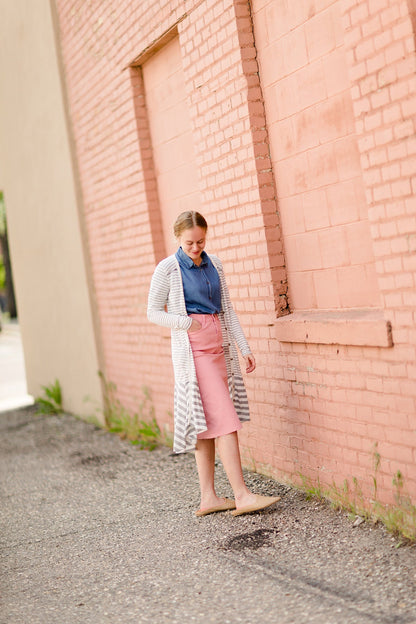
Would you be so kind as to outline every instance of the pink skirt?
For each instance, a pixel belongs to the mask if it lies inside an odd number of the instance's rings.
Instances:
[[[197,435],[197,439],[210,439],[225,435],[240,430],[242,426],[229,393],[226,366],[222,344],[221,324],[217,315],[201,314],[190,314],[191,317],[199,321],[202,325],[201,329],[192,332],[188,332],[194,359],[198,383],[207,426],[207,430]]]

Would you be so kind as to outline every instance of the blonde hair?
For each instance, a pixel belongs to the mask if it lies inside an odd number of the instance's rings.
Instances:
[[[193,211],[185,211],[178,216],[174,224],[173,229],[175,237],[179,238],[183,232],[194,227],[199,227],[207,231],[208,225],[205,219],[199,212]]]

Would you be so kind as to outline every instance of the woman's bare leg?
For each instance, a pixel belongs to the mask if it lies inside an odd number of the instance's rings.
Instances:
[[[248,489],[245,483],[242,470],[237,431],[229,434],[222,436],[217,439],[218,449],[222,463],[233,491],[237,508],[253,504],[257,497]]]
[[[216,495],[214,483],[215,463],[215,439],[201,439],[197,441],[195,455],[200,484],[201,498],[201,504],[200,509],[203,510],[219,505],[225,500]]]

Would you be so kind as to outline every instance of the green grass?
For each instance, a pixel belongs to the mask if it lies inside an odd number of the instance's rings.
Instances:
[[[124,407],[116,395],[117,388],[114,383],[106,381],[104,375],[100,372],[104,390],[104,428],[110,432],[116,434],[142,449],[153,450],[161,445],[172,446],[172,439],[168,432],[162,432],[156,420],[154,407],[148,387],[142,387],[143,397],[138,406],[137,412],[132,414]],[[59,381],[55,380],[53,384],[42,386],[45,395],[36,397],[36,415],[50,415],[59,414],[64,411],[62,403],[62,391]],[[102,420],[97,413],[102,411],[97,407],[95,415],[81,419],[103,428]],[[87,396],[86,401],[90,400]]]
[[[41,386],[44,392],[44,396],[35,397],[35,402],[37,406],[37,410],[35,413],[38,415],[48,415],[59,414],[63,412],[62,397],[62,392],[60,382],[56,379],[54,383],[47,386]]]
[[[137,412],[133,414],[124,407],[116,395],[116,385],[112,382],[108,382],[100,371],[100,376],[102,380],[104,389],[104,417],[105,427],[109,432],[114,433],[136,445],[142,449],[153,450],[161,445],[170,445],[169,436],[161,431],[155,416],[155,410],[151,398],[149,388],[142,386],[143,398],[139,404]]]
[[[399,538],[399,545],[403,543],[416,543],[416,507],[412,502],[409,495],[405,493],[403,476],[399,470],[392,478],[392,484],[394,491],[395,504],[389,504],[381,503],[378,499],[377,475],[382,461],[375,442],[373,456],[374,475],[372,475],[373,491],[372,500],[368,501],[364,496],[357,477],[352,477],[352,486],[346,478],[341,487],[334,482],[330,485],[322,485],[319,479],[315,482],[299,473],[302,482],[301,489],[310,497],[327,500],[335,509],[342,509],[349,512],[351,519],[355,519],[358,515],[367,521],[383,523],[388,531]]]
[[[377,501],[374,502],[374,511],[377,516],[391,533],[399,535],[403,537],[410,542],[416,542],[416,507],[411,501],[410,497],[404,493],[404,482],[401,472],[397,471],[392,481],[395,492],[395,505],[383,505]]]

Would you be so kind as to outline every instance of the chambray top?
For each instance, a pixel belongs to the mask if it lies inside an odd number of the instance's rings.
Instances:
[[[218,273],[207,253],[204,250],[201,255],[201,263],[198,267],[180,246],[175,255],[179,263],[182,279],[186,309],[188,314],[194,313],[199,314],[215,314],[221,312],[221,303],[220,282]]]
[[[180,453],[195,449],[197,434],[207,430],[206,421],[199,390],[193,356],[188,334],[192,321],[186,311],[180,266],[175,254],[159,262],[152,277],[148,301],[148,321],[171,329],[171,347],[175,380],[174,397],[174,453]],[[227,372],[229,392],[241,422],[250,420],[248,401],[240,368],[237,347],[245,357],[251,351],[231,302],[221,262],[216,256],[209,255],[219,275],[222,310],[219,316],[223,338],[223,346]]]

